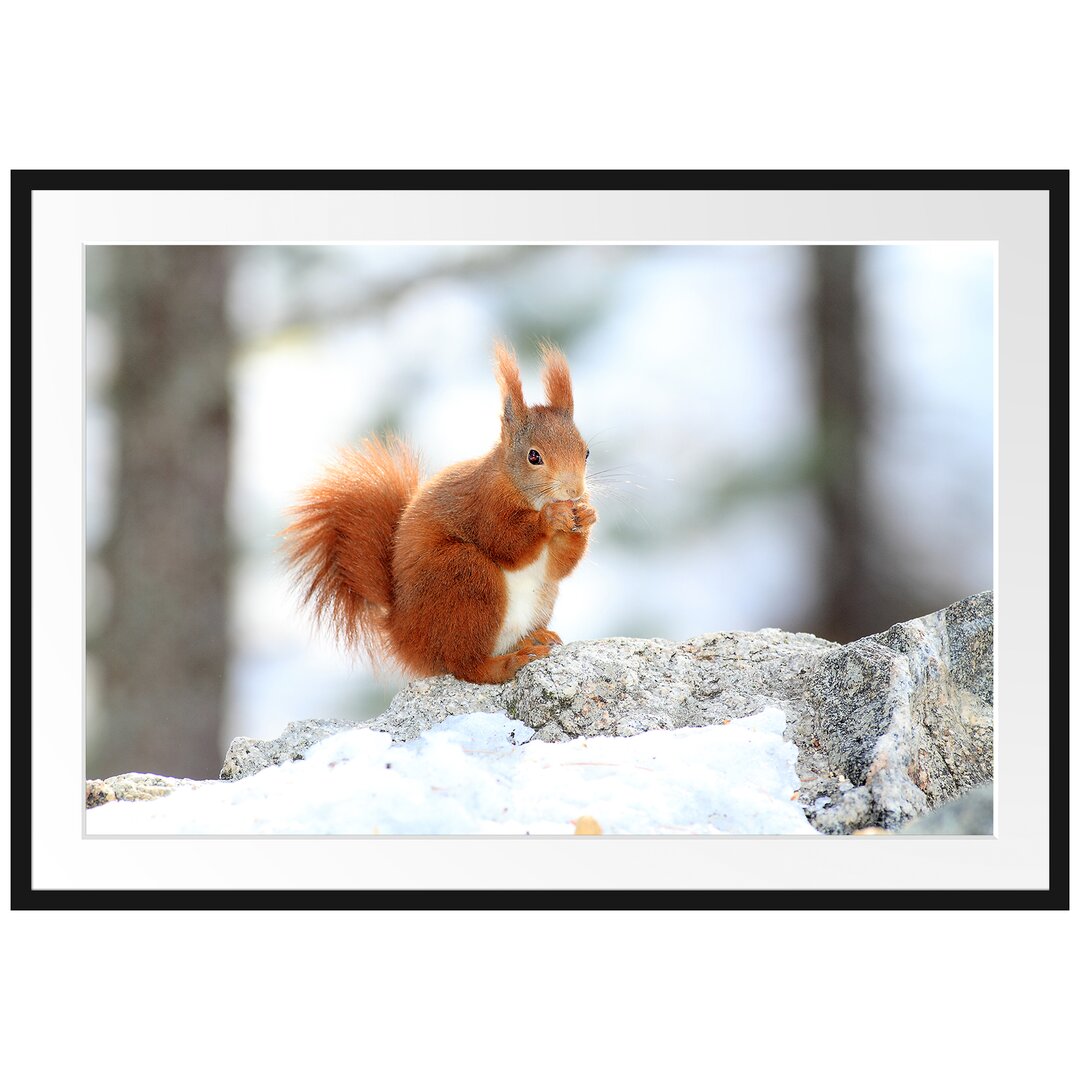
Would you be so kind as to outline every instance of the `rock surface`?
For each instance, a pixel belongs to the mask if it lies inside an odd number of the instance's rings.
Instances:
[[[993,831],[994,797],[992,783],[986,783],[973,788],[954,800],[940,806],[921,817],[908,822],[901,831],[904,835],[991,835]]]
[[[382,715],[359,724],[340,720],[294,722],[276,740],[233,739],[220,776],[227,782],[301,756],[318,741],[345,728],[366,727],[391,734],[396,741],[408,741],[454,714],[503,710],[550,742],[596,735],[631,736],[649,730],[708,725],[754,714],[769,706],[782,709],[788,719],[786,734],[799,748],[800,802],[810,823],[821,833],[848,833],[873,827],[891,831],[993,778],[993,597],[986,591],[929,615],[846,645],[777,630],[707,634],[679,643],[658,639],[616,638],[556,646],[550,657],[528,664],[510,684],[483,687],[445,676],[413,682],[401,691]],[[148,796],[120,794],[116,779],[88,783],[87,806],[105,801],[95,792],[112,789],[116,798]]]
[[[893,830],[974,786],[993,780],[993,597],[985,591],[940,611],[827,652],[814,667],[793,735],[811,772],[825,778],[843,776],[853,786],[822,791],[830,801],[807,815],[821,832],[846,832],[873,825]]]
[[[103,780],[91,780],[86,783],[86,808],[89,809],[113,801],[138,801],[158,798],[172,793],[180,787],[196,788],[215,781],[198,781],[159,776],[155,774],[135,773],[126,773]]]

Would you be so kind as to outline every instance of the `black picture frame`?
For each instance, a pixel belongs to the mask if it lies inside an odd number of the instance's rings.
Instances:
[[[1051,635],[1046,673],[1051,705],[1049,723],[1048,887],[983,889],[557,889],[170,889],[34,888],[35,843],[30,762],[43,743],[34,739],[35,725],[45,722],[32,694],[30,626],[45,613],[36,609],[31,580],[35,535],[31,407],[33,370],[46,361],[35,350],[32,317],[36,296],[32,254],[35,225],[35,194],[54,191],[205,191],[601,191],[724,192],[901,192],[922,191],[1045,192],[1048,201],[1049,303],[1049,441],[1068,428],[1069,173],[1065,170],[883,171],[145,171],[14,170],[11,176],[11,505],[12,684],[11,707],[11,905],[14,910],[147,909],[175,910],[529,909],[762,910],[951,910],[962,909],[1063,910],[1069,907],[1068,637],[1059,630]],[[1068,460],[1067,454],[1051,453],[1048,462],[1049,499],[1049,562],[1053,583],[1048,599],[1050,623],[1060,625],[1068,610]],[[63,304],[81,304],[81,296],[62,297]],[[71,802],[71,793],[58,789],[56,798]],[[52,359],[53,367],[75,361]]]

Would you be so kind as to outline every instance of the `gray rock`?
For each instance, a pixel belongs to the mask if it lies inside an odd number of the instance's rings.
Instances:
[[[182,787],[199,787],[216,781],[199,781],[159,776],[155,774],[135,773],[126,773],[105,779],[88,780],[86,784],[86,808],[90,809],[114,801],[138,801],[163,797]]]
[[[942,805],[923,816],[907,823],[900,832],[907,835],[992,835],[994,826],[993,785],[988,783],[973,788],[958,798]]]
[[[807,684],[805,701],[794,737],[803,752],[807,769],[822,778],[842,776],[867,789],[870,799],[835,798],[828,812],[808,815],[815,827],[827,832],[848,832],[873,825],[893,830],[971,787],[992,780],[993,724],[992,674],[993,638],[993,595],[986,591],[931,615],[895,626],[884,632],[832,650],[820,658]]]
[[[265,768],[287,761],[301,760],[306,750],[319,741],[340,731],[370,724],[361,724],[339,719],[321,719],[290,723],[282,734],[272,741],[243,737],[234,738],[229,746],[220,775],[219,780],[234,780],[253,775]]]
[[[527,665],[507,690],[504,705],[510,715],[536,729],[542,739],[554,741],[597,735],[634,735],[648,730],[701,726],[755,713],[770,705],[785,710],[818,657],[834,645],[812,636],[770,629],[754,633],[714,633],[678,643],[657,639],[618,638],[566,645],[554,651],[547,660]]]
[[[300,757],[309,745],[345,727],[363,727],[391,734],[396,741],[409,741],[454,714],[500,711],[533,728],[544,741],[563,741],[589,735],[632,735],[648,730],[705,725],[752,714],[767,706],[788,709],[795,694],[799,693],[814,660],[836,645],[808,635],[766,630],[756,633],[718,633],[676,643],[659,639],[615,638],[556,646],[548,658],[528,664],[512,683],[478,686],[446,675],[412,682],[397,694],[383,715],[361,723],[320,720],[292,724],[275,740],[233,739],[220,778],[239,779],[273,764]]]
[[[408,741],[455,714],[504,710],[547,742],[599,735],[630,736],[649,730],[714,724],[776,706],[788,716],[786,734],[799,748],[800,802],[810,822],[822,833],[845,833],[877,828],[892,831],[992,779],[993,717],[993,597],[986,591],[930,615],[846,645],[775,629],[707,634],[679,643],[658,639],[616,638],[558,646],[549,657],[526,665],[511,684],[477,686],[447,676],[415,681],[397,694],[384,714],[358,724],[340,719],[292,723],[276,740],[235,739],[228,750],[220,779],[235,780],[281,762],[302,758],[309,746],[345,728],[362,727],[389,733],[396,741]]]

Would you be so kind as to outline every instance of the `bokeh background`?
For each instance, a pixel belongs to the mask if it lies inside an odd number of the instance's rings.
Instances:
[[[491,343],[499,336],[516,345],[528,401],[541,399],[535,343],[547,337],[562,346],[572,366],[578,427],[590,444],[593,499],[600,516],[587,557],[562,587],[552,624],[566,640],[622,635],[681,639],[708,631],[778,627],[847,642],[993,585],[994,255],[986,245],[934,243],[921,245],[437,246],[95,246],[86,248],[86,480],[87,776],[142,771],[197,778],[215,776],[232,736],[274,737],[294,719],[375,716],[403,682],[344,655],[313,630],[286,576],[277,540],[288,507],[342,445],[372,432],[397,431],[419,450],[427,473],[487,451],[498,436],[499,401],[490,367]]]

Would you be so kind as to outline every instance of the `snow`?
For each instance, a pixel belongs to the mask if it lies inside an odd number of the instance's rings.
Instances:
[[[113,802],[86,812],[87,835],[174,834],[420,834],[572,834],[581,818],[593,818],[605,834],[814,834],[797,802],[796,746],[783,738],[784,713],[768,708],[757,715],[707,727],[652,731],[629,737],[592,737],[554,744],[533,739],[533,730],[500,712],[454,716],[412,741],[394,744],[390,735],[360,728],[331,736],[309,748],[304,759],[272,767],[239,781],[211,783],[145,802]]]

